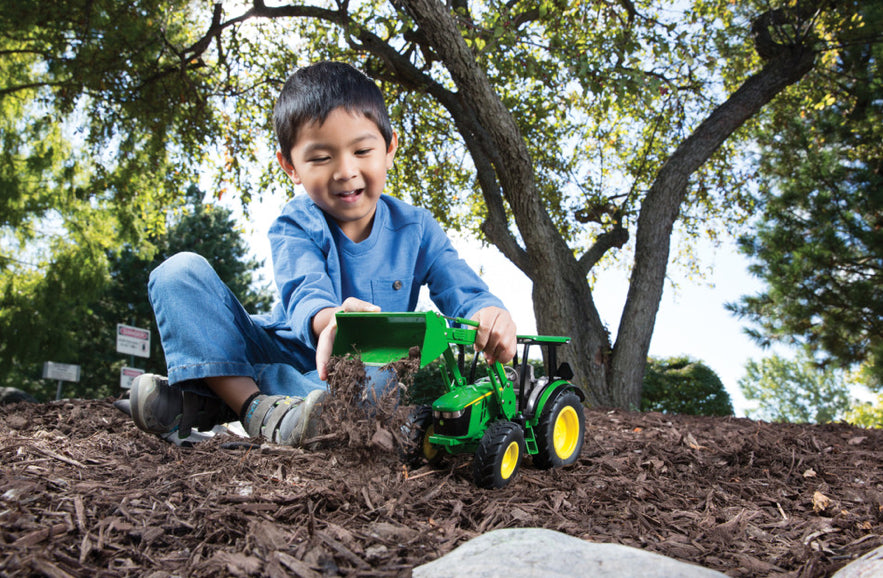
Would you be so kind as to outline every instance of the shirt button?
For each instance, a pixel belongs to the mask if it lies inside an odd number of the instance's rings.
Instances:
[[[397,291],[401,289],[403,285],[403,284],[400,280],[396,280],[393,284],[393,289]]]

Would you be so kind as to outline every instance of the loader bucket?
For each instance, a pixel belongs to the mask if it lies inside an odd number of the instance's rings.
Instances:
[[[434,312],[403,313],[342,313],[337,314],[337,331],[332,353],[334,355],[359,354],[362,362],[367,365],[380,366],[408,357],[412,347],[420,347],[420,367],[422,368],[436,359],[453,343],[474,343],[475,331],[467,329],[453,329],[448,327],[446,319]],[[464,320],[456,320],[463,323],[470,323]]]

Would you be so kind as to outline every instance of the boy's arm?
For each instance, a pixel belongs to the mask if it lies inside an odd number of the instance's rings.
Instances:
[[[515,322],[507,310],[492,306],[481,309],[471,318],[479,323],[475,343],[475,351],[483,351],[488,363],[493,364],[496,360],[506,364],[515,357],[517,343]]]
[[[285,319],[297,339],[308,347],[318,346],[316,338],[322,331],[315,331],[314,321],[319,312],[339,306],[341,299],[336,257],[331,256],[334,249],[324,218],[318,209],[294,199],[283,210],[271,227],[268,234],[273,255],[274,277],[280,296]]]
[[[312,318],[312,330],[317,338],[316,359],[317,369],[321,380],[328,381],[327,364],[330,359],[337,328],[336,313],[341,311],[348,312],[372,312],[381,311],[379,306],[351,297],[345,300],[340,307],[329,307],[321,310]]]
[[[492,307],[504,309],[503,302],[491,293],[487,285],[459,255],[438,223],[426,212],[424,216],[424,228],[421,243],[421,253],[425,261],[418,261],[418,278],[428,286],[431,299],[445,315],[452,317],[474,318],[480,309]]]
[[[459,255],[442,229],[427,213],[423,241],[423,253],[432,257],[428,264],[425,281],[428,285],[432,299],[446,315],[457,317],[466,317],[471,315],[471,319],[479,322],[475,345],[477,351],[483,351],[488,362],[508,363],[515,357],[517,343],[515,322],[499,299],[491,293],[488,287]]]

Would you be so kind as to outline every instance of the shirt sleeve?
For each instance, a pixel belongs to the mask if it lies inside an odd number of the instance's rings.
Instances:
[[[440,225],[426,212],[424,217],[423,238],[425,261],[425,277],[423,281],[429,288],[431,299],[445,315],[453,317],[470,318],[480,309],[490,306],[505,308],[502,302],[491,293],[487,285],[459,255]]]
[[[312,330],[312,319],[320,309],[338,306],[341,302],[337,254],[323,218],[300,214],[290,210],[284,210],[271,227],[268,234],[271,246],[275,281],[280,295],[282,308],[289,327],[300,341],[315,348],[316,340]]]

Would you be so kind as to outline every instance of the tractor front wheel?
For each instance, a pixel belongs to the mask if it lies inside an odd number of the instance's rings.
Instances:
[[[518,424],[504,420],[492,423],[485,432],[480,442],[474,458],[474,480],[477,486],[484,488],[501,488],[508,484],[516,475],[525,452],[524,432]]]
[[[584,424],[585,418],[579,397],[572,391],[564,391],[552,399],[543,410],[535,430],[538,448],[538,452],[533,458],[533,463],[537,468],[546,469],[571,465],[578,459],[584,440]]]
[[[442,458],[441,450],[429,442],[429,438],[434,432],[434,423],[431,406],[419,406],[411,415],[407,424],[403,429],[408,443],[403,452],[403,460],[410,467],[416,468],[426,464],[433,465],[437,464]]]

